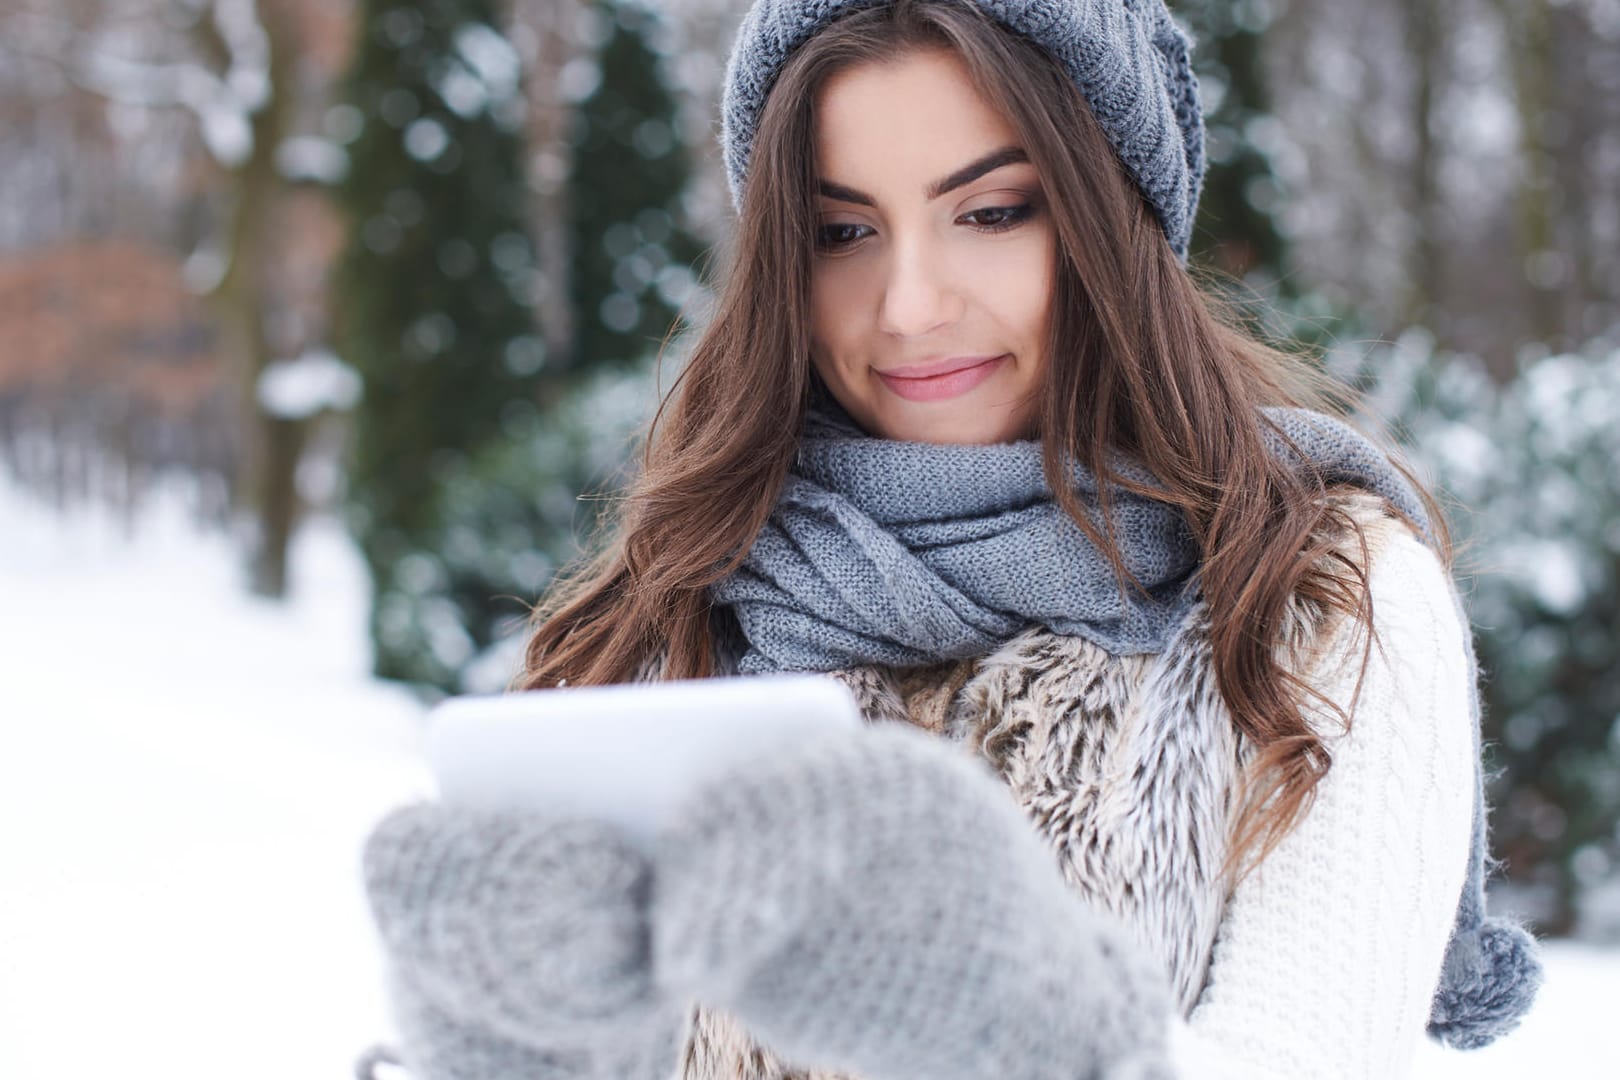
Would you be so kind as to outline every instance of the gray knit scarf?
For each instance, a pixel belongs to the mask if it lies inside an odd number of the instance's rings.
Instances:
[[[1126,564],[1148,595],[1120,590],[1111,564],[1054,501],[1043,475],[1040,444],[1034,440],[992,445],[926,444],[869,437],[824,393],[809,414],[794,468],[767,524],[739,570],[710,589],[712,602],[732,612],[747,644],[740,672],[829,671],[868,663],[904,667],[987,654],[1030,624],[1085,638],[1116,654],[1158,653],[1198,600],[1198,549],[1178,509],[1116,488],[1112,510],[1115,538]],[[1461,1049],[1483,1046],[1517,1025],[1543,979],[1536,942],[1519,924],[1485,914],[1484,880],[1498,865],[1487,851],[1487,824],[1480,759],[1477,669],[1471,634],[1465,632],[1475,721],[1476,792],[1470,868],[1428,1024],[1431,1035]],[[1325,414],[1299,409],[1265,409],[1269,450],[1301,467],[1314,466],[1324,484],[1351,483],[1384,497],[1434,540],[1424,504],[1386,455],[1352,428]],[[1076,463],[1072,487],[1098,521],[1096,477]],[[1158,486],[1143,466],[1120,458],[1113,463],[1122,475]],[[1464,627],[1470,625],[1454,583],[1451,591]]]

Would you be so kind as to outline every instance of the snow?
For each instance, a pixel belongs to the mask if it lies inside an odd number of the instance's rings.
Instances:
[[[276,168],[285,179],[295,182],[305,181],[331,185],[341,182],[347,174],[349,163],[348,155],[338,142],[324,137],[304,135],[286,138],[276,147]]]
[[[491,96],[497,99],[517,92],[523,61],[512,45],[493,28],[483,23],[473,22],[460,27],[454,35],[455,47],[462,58],[487,84]]]
[[[196,251],[187,256],[182,265],[182,279],[186,287],[196,295],[206,295],[218,287],[229,267],[228,261],[220,252],[205,249]]]
[[[236,67],[222,80],[204,68],[193,63],[148,64],[105,53],[90,53],[78,80],[113,100],[132,107],[145,108],[179,105],[195,113],[204,143],[215,159],[228,168],[237,168],[249,158],[253,145],[250,115],[260,106],[269,86],[264,73]]]
[[[0,1076],[21,1078],[142,1077],[286,1080],[289,1076],[349,1076],[354,1056],[392,1031],[378,986],[379,959],[358,879],[358,849],[370,825],[390,807],[429,791],[417,729],[420,708],[407,694],[367,678],[362,566],[334,524],[320,520],[300,531],[293,553],[294,599],[284,607],[247,598],[240,589],[235,557],[224,537],[195,534],[175,491],[154,498],[132,539],[107,515],[87,512],[56,520],[7,486],[0,486],[0,586],[6,752],[0,758],[0,804],[6,879],[0,890],[0,977]]]
[[[380,983],[381,961],[358,877],[359,849],[368,830],[388,808],[428,793],[419,705],[401,690],[368,678],[363,564],[334,521],[318,517],[298,532],[292,553],[293,597],[283,606],[251,598],[241,588],[235,553],[225,536],[196,531],[181,487],[156,491],[127,535],[117,514],[81,510],[59,517],[0,479],[0,649],[6,677],[0,703],[7,738],[0,764],[0,813],[5,879],[0,891],[1,1076],[37,1080],[146,1077],[191,1080],[350,1076],[355,1056],[392,1033]],[[1610,1076],[1604,1035],[1620,978],[1620,951],[1549,941],[1549,984],[1523,1029],[1488,1050],[1466,1055],[1426,1044],[1414,1075],[1425,1080]]]
[[[312,348],[294,359],[272,362],[262,371],[256,385],[256,396],[260,406],[268,415],[287,420],[306,419],[324,410],[347,411],[359,401],[363,388],[359,374],[330,351]]]
[[[424,117],[411,122],[405,130],[403,138],[406,151],[415,159],[424,163],[430,162],[440,156],[450,144],[450,136],[443,126],[436,120]]]
[[[246,163],[252,153],[253,139],[250,122],[246,114],[231,106],[229,102],[210,101],[199,101],[196,106],[201,126],[201,134],[206,145],[217,161],[230,168],[236,168]]]
[[[1518,1080],[1528,1077],[1591,1078],[1612,1077],[1617,1071],[1616,1054],[1608,1040],[1608,1024],[1613,1022],[1613,1004],[1620,985],[1620,950],[1599,948],[1562,941],[1543,942],[1548,978],[1533,1009],[1518,1030],[1479,1052],[1450,1051],[1429,1042],[1421,1047],[1413,1076],[1419,1080]]]
[[[1580,546],[1561,538],[1524,538],[1521,542],[1500,545],[1504,563],[1501,571],[1525,583],[1542,608],[1550,613],[1567,618],[1573,617],[1588,601],[1588,591],[1583,570],[1584,554]]]
[[[492,103],[506,103],[517,97],[523,61],[514,47],[494,29],[486,24],[474,22],[464,25],[454,33],[454,48],[462,65],[446,68],[435,88],[448,107],[465,119],[470,119]]]
[[[601,67],[595,60],[584,57],[576,57],[563,65],[557,77],[558,93],[562,100],[573,103],[582,102],[596,92],[601,83],[602,77]]]

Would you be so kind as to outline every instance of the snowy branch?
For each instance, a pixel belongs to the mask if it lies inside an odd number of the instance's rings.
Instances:
[[[218,162],[233,169],[246,161],[254,148],[250,119],[269,99],[269,45],[252,0],[217,0],[212,9],[213,20],[199,20],[195,30],[220,44],[227,59],[223,75],[192,58],[173,60],[136,59],[114,51],[105,44],[106,28],[82,29],[63,19],[26,11],[0,23],[0,55],[50,64],[78,88],[125,106],[150,109],[181,108],[195,115],[206,146]]]

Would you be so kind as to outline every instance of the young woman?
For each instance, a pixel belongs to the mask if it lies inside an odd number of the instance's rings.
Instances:
[[[1482,912],[1485,844],[1472,641],[1453,586],[1441,515],[1403,470],[1328,412],[1333,388],[1220,318],[1183,266],[1203,171],[1202,123],[1185,40],[1158,0],[755,0],[729,63],[723,139],[739,214],[734,257],[713,319],[659,415],[612,544],[541,606],[518,686],[534,688],[789,670],[833,672],[856,693],[869,727],[739,768],[693,797],[647,858],[602,823],[409,807],[386,819],[367,844],[367,885],[389,955],[406,1061],[423,1077],[742,1078],[1392,1077],[1404,1074],[1424,1030],[1457,1046],[1481,1046],[1518,1022],[1540,978],[1531,938]]]

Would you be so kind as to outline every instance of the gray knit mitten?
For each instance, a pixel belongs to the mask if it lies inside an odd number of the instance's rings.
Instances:
[[[685,1004],[662,996],[651,978],[647,913],[650,866],[615,828],[593,821],[555,820],[530,813],[495,814],[419,803],[393,812],[369,836],[364,853],[365,886],[387,954],[393,1013],[400,1030],[404,1063],[417,1080],[597,1080],[666,1077],[675,1068]]]
[[[1054,857],[988,765],[936,737],[906,726],[884,726],[829,735],[737,769],[692,795],[659,839],[652,905],[654,969],[667,986],[733,1013],[761,1042],[798,1066],[827,1068],[881,1080],[1062,1080],[1169,1077],[1165,1043],[1171,1007],[1168,981],[1114,922],[1084,904],[1063,880]]]

